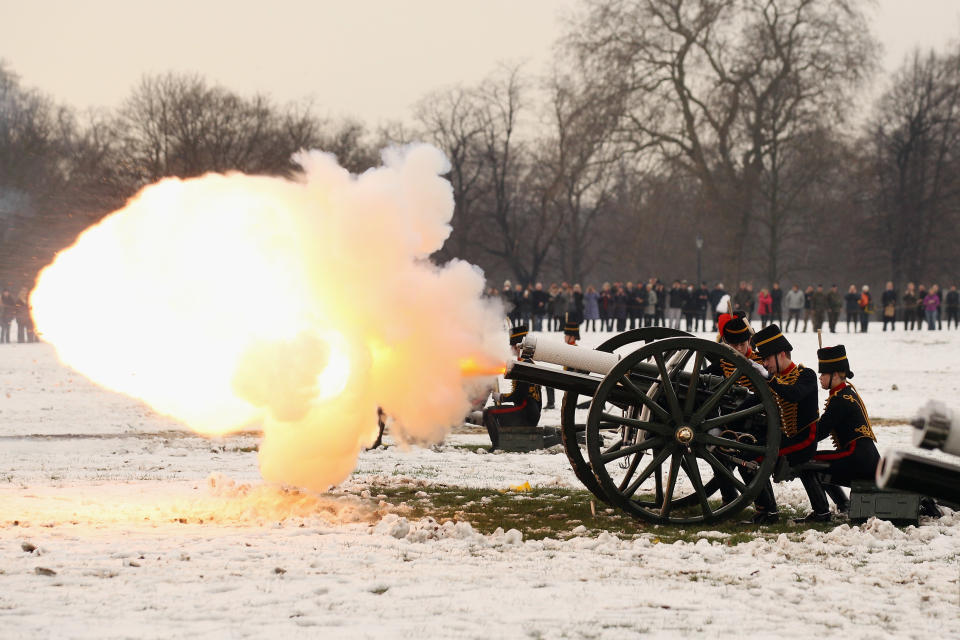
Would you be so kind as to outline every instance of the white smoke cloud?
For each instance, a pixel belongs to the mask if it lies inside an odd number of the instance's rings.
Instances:
[[[478,268],[458,260],[438,268],[427,259],[448,237],[453,209],[452,187],[440,176],[449,167],[442,153],[426,144],[384,151],[383,166],[353,177],[328,154],[312,151],[297,155],[304,174],[296,180],[244,175],[210,175],[188,180],[169,179],[146,188],[126,206],[87,231],[42,272],[31,299],[39,332],[56,347],[62,360],[99,384],[135,397],[205,433],[222,433],[259,423],[265,428],[259,461],[264,478],[320,491],[341,481],[354,469],[358,452],[376,438],[378,405],[395,418],[395,435],[435,443],[468,412],[471,381],[461,375],[460,362],[468,357],[497,363],[508,358],[499,303],[482,298],[484,279]]]

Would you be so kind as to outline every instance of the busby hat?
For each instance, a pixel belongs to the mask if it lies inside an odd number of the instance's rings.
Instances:
[[[783,351],[788,352],[792,351],[792,346],[784,336],[779,326],[774,323],[765,327],[755,334],[753,338],[753,344],[761,358],[765,358]]]
[[[513,345],[520,344],[523,340],[525,336],[529,333],[528,325],[519,325],[512,328],[510,334],[510,344]]]
[[[723,324],[721,331],[722,336],[724,341],[729,344],[738,344],[747,341],[751,338],[751,333],[747,324],[742,316],[736,315]]]
[[[831,373],[836,372],[845,373],[847,378],[852,378],[854,375],[850,368],[844,345],[836,345],[838,346],[820,348],[817,352],[818,358],[818,373]]]

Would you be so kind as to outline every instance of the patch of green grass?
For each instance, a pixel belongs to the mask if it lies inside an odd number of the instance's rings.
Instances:
[[[715,539],[722,544],[735,545],[759,538],[776,539],[782,532],[797,540],[809,529],[828,531],[840,523],[793,524],[791,518],[801,515],[788,508],[780,507],[781,520],[778,524],[760,527],[740,523],[753,515],[750,509],[725,521],[699,526],[657,525],[635,519],[619,509],[600,502],[586,490],[550,488],[502,492],[492,490],[443,485],[419,486],[392,486],[375,484],[367,487],[372,494],[384,494],[387,501],[395,505],[406,502],[406,509],[397,512],[411,520],[429,516],[440,522],[449,520],[470,522],[477,531],[488,534],[500,527],[506,530],[513,528],[520,530],[526,539],[569,538],[574,536],[573,529],[582,524],[587,530],[587,535],[594,536],[604,531],[622,538],[647,536],[655,543],[669,544],[679,540],[693,543],[701,538],[700,531],[715,531],[727,535]],[[418,497],[414,494],[423,490],[429,495]]]

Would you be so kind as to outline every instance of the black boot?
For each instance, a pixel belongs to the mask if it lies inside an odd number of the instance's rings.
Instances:
[[[499,443],[499,423],[495,415],[486,411],[484,412],[483,421],[484,425],[487,429],[491,442],[490,452],[497,450]]]
[[[555,408],[555,389],[551,387],[546,387],[547,404],[544,406],[544,410],[550,410]]]
[[[920,510],[919,508],[920,515],[937,518],[941,517],[943,514],[934,500],[926,496],[920,498],[919,504]]]
[[[800,474],[800,478],[810,501],[813,511],[803,518],[796,519],[793,521],[799,523],[814,522],[829,522],[831,518],[826,494],[815,473],[811,471],[805,471]]]
[[[835,504],[837,512],[841,514],[845,514],[849,513],[849,500],[845,492],[841,486],[835,484],[821,483],[827,495]]]
[[[742,524],[765,525],[775,524],[779,522],[779,516],[776,501],[771,482],[768,479],[755,501],[755,506],[756,512],[751,520],[742,522]],[[741,473],[748,484],[751,481],[753,474],[745,470],[741,469]]]

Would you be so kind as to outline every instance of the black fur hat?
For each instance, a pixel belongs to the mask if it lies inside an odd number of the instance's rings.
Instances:
[[[731,345],[738,344],[750,340],[751,334],[748,326],[744,320],[743,316],[736,315],[723,325],[722,334],[724,341]]]
[[[852,378],[854,374],[851,370],[844,345],[839,345],[831,347],[825,347],[817,350],[818,360],[818,373],[831,373],[836,372],[845,373],[847,378]]]
[[[753,338],[753,345],[762,359],[780,352],[792,352],[792,346],[784,336],[779,326],[774,323],[765,327],[755,334]]]
[[[529,333],[528,325],[519,325],[512,328],[510,334],[510,344],[513,345],[520,344],[523,340],[525,336]]]

